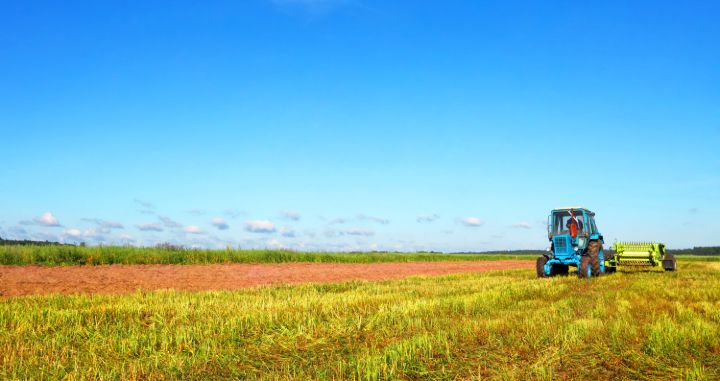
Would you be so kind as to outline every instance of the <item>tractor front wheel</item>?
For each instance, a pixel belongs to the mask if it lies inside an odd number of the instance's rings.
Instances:
[[[578,273],[578,277],[581,278],[589,278],[589,273],[588,269],[590,266],[590,260],[589,256],[581,256],[580,261],[580,263]]]
[[[544,256],[539,256],[541,257],[537,258],[536,265],[536,273],[538,278],[543,278],[549,276],[545,274],[545,264],[547,263],[548,259],[548,258]]]

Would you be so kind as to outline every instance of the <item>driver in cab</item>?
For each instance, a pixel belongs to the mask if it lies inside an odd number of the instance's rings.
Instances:
[[[578,232],[582,231],[583,227],[582,221],[576,218],[576,217],[572,208],[570,211],[570,219],[567,221],[566,226],[568,229],[572,238],[576,238],[578,234]]]

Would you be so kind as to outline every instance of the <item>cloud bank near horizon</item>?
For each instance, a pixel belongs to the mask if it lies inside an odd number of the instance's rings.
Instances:
[[[410,249],[443,251],[437,248],[443,244],[434,243],[426,244],[405,239],[402,244],[390,243],[394,240],[388,229],[395,229],[388,218],[361,212],[352,217],[338,217],[330,219],[302,219],[302,214],[294,210],[284,210],[275,215],[277,220],[266,218],[247,219],[233,228],[226,218],[236,218],[249,213],[231,209],[216,211],[214,217],[203,220],[208,211],[204,209],[184,209],[177,213],[185,213],[184,221],[180,222],[151,202],[136,199],[132,201],[142,208],[138,212],[138,221],[133,223],[96,217],[84,217],[63,226],[55,213],[49,211],[27,220],[22,220],[15,226],[0,226],[0,233],[9,238],[52,240],[65,243],[86,243],[92,245],[133,244],[148,246],[166,243],[191,247],[278,247],[302,250],[374,250],[380,248],[389,250]],[[417,214],[397,223],[402,225],[411,222],[426,223],[430,227],[439,221],[439,214]],[[478,217],[458,217],[457,221],[465,227],[482,227],[486,222]],[[444,237],[448,227],[438,225],[437,229]],[[60,226],[63,230],[53,231]],[[278,225],[279,220],[286,223]],[[152,213],[144,213],[150,209]]]

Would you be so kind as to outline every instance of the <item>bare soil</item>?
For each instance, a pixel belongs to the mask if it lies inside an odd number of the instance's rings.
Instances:
[[[333,282],[349,280],[379,280],[400,278],[417,275],[436,275],[509,269],[532,268],[535,261],[517,260],[498,260],[494,261],[431,262],[354,264],[342,263],[303,263],[255,264],[172,265],[117,265],[49,267],[43,266],[0,266],[0,295],[5,297],[12,296],[59,293],[64,294],[84,293],[97,294],[121,294],[141,290],[172,289],[193,291],[208,290],[230,290],[264,285]]]

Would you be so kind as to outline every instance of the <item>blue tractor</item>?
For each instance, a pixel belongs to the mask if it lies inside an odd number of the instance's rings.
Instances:
[[[570,267],[576,268],[579,277],[584,278],[599,276],[606,271],[603,249],[603,237],[596,225],[593,212],[582,207],[553,208],[548,219],[548,239],[552,243],[547,253],[538,258],[536,264],[537,277],[546,277],[569,274]],[[607,267],[608,273],[615,268]]]

